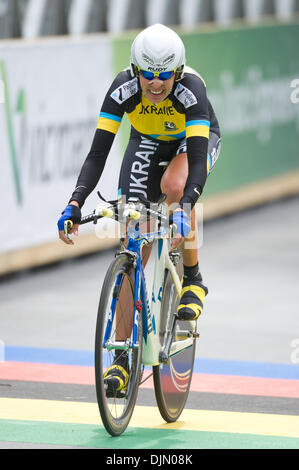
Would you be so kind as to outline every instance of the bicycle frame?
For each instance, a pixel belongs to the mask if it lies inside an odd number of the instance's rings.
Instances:
[[[169,271],[174,283],[176,293],[180,296],[181,288],[181,283],[175,267],[170,257],[166,232],[159,230],[157,232],[141,234],[139,229],[128,233],[129,237],[127,248],[124,252],[129,254],[130,256],[135,255],[136,268],[135,275],[135,290],[133,322],[133,341],[132,348],[136,347],[137,334],[138,316],[141,313],[143,317],[143,347],[142,364],[149,366],[155,366],[161,363],[160,357],[161,347],[159,339],[159,334],[162,294],[165,269]],[[155,259],[153,288],[152,289],[151,304],[149,301],[145,275],[142,260],[142,247],[155,240],[158,242],[157,255]],[[192,335],[188,338],[172,343],[169,357],[185,349],[192,346],[194,339]],[[195,322],[189,322],[193,331]],[[141,305],[138,303],[140,298]]]
[[[107,431],[113,436],[117,436],[124,432],[129,423],[136,403],[138,387],[141,383],[142,366],[151,366],[156,400],[161,415],[166,422],[175,422],[184,408],[189,391],[192,375],[195,351],[195,339],[199,336],[196,330],[196,322],[179,321],[176,310],[182,287],[178,273],[177,258],[179,254],[175,251],[170,251],[169,243],[173,236],[175,225],[169,225],[169,217],[166,213],[166,205],[161,205],[165,200],[165,194],[153,208],[147,200],[139,202],[122,205],[117,201],[109,201],[110,207],[98,206],[92,214],[82,218],[81,224],[94,222],[103,217],[112,217],[119,222],[125,224],[126,229],[121,238],[121,249],[111,263],[105,277],[100,299],[97,318],[95,348],[95,374],[97,399],[102,421]],[[151,290],[151,303],[149,299],[147,285],[149,278],[144,266],[144,247],[149,244],[151,249],[155,240],[155,259],[154,266],[149,266],[154,275]],[[121,367],[123,363],[129,378],[124,387],[115,389],[115,380],[111,381],[106,372],[114,365]],[[155,228],[142,230],[140,224],[155,221]],[[70,221],[65,221],[64,228],[66,236],[71,226]],[[124,362],[117,363],[121,356]],[[118,350],[120,354],[114,353]]]
[[[176,271],[175,267],[170,258],[168,250],[168,241],[160,231],[153,235],[152,240],[157,240],[158,244],[157,249],[157,255],[155,259],[154,272],[154,279],[152,289],[151,303],[149,299],[147,288],[145,275],[141,257],[142,247],[148,242],[148,234],[144,235],[145,239],[141,240],[140,244],[135,240],[130,239],[128,246],[129,251],[138,252],[138,260],[136,268],[136,272],[135,287],[137,285],[136,294],[142,303],[143,327],[143,355],[142,360],[143,364],[152,366],[160,363],[159,357],[160,349],[159,334],[161,303],[165,269],[169,270],[174,281],[176,292],[180,295],[181,287],[180,280]]]
[[[160,364],[165,361],[170,357],[193,345],[196,322],[192,321],[187,323],[190,325],[190,330],[179,332],[185,338],[175,341],[170,337],[167,347],[161,356],[161,348],[159,336],[162,294],[164,282],[164,278],[165,270],[169,271],[173,281],[177,295],[179,296],[181,291],[181,283],[174,264],[171,259],[168,244],[168,238],[169,234],[166,229],[159,225],[157,232],[145,233],[141,233],[138,222],[133,230],[128,229],[128,242],[126,248],[119,254],[126,254],[133,259],[135,270],[134,309],[133,316],[133,330],[132,341],[124,341],[110,342],[111,329],[116,311],[116,306],[117,300],[116,295],[112,301],[109,316],[103,341],[103,348],[110,350],[121,349],[126,350],[133,349],[138,347],[137,335],[138,331],[138,315],[142,313],[143,323],[143,345],[142,364],[149,366],[155,366]],[[142,248],[153,241],[157,241],[158,245],[157,249],[158,253],[155,259],[154,272],[154,280],[152,290],[151,304],[149,301],[142,259]],[[90,215],[86,217],[83,223],[86,223],[101,216]],[[121,273],[117,278],[115,288],[119,287],[123,276]]]

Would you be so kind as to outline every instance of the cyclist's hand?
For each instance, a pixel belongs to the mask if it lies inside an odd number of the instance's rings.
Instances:
[[[64,243],[73,245],[75,243],[70,238],[66,236],[64,229],[64,225],[65,221],[69,220],[72,222],[72,226],[68,232],[69,234],[73,234],[78,235],[78,230],[81,219],[81,210],[76,202],[71,202],[62,213],[62,214],[57,224],[58,225],[59,237]]]
[[[175,234],[172,243],[172,249],[177,248],[184,240],[184,238],[188,236],[191,230],[191,226],[190,217],[182,210],[184,209],[178,209],[173,213],[171,222],[173,223],[175,230]]]

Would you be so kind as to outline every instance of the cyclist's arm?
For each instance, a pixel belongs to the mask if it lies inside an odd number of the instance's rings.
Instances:
[[[193,208],[198,199],[202,193],[207,179],[207,163],[208,141],[207,137],[189,137],[187,141],[188,169],[188,176],[183,195],[180,201],[180,205],[182,206],[187,203]]]
[[[81,216],[80,210],[72,207],[73,206],[82,207],[87,197],[95,187],[99,180],[101,175],[115,135],[101,129],[97,129],[94,138],[91,149],[83,165],[74,191],[65,210],[62,214],[58,222],[59,237],[65,244],[74,245],[73,240],[64,233],[64,220],[73,220],[73,225],[68,233],[78,235],[79,223]]]
[[[196,91],[194,91],[195,87],[193,86],[195,104],[186,109],[186,131],[188,166],[188,176],[183,196],[180,202],[181,206],[186,203],[190,204],[192,209],[202,192],[207,178],[207,158],[209,137],[210,119],[208,101],[204,82],[200,79],[196,77]]]
[[[103,172],[107,158],[113,143],[115,136],[118,131],[125,110],[123,104],[118,100],[113,99],[112,95],[121,87],[123,82],[127,79],[127,73],[121,72],[115,79],[107,93],[103,103],[99,117],[98,124],[90,151],[83,165],[79,175],[75,189],[69,201],[76,201],[81,209],[89,194],[94,190]]]
[[[79,207],[81,208],[89,194],[94,190],[102,174],[107,158],[115,137],[115,134],[101,129],[97,129],[92,144],[91,149],[83,165],[78,178],[75,189],[69,201],[74,201],[78,203]]]

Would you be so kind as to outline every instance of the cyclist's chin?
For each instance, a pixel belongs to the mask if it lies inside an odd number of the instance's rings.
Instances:
[[[152,92],[149,90],[147,90],[146,97],[150,102],[154,104],[158,104],[165,100],[167,96],[167,95],[166,91],[162,91],[160,94],[156,94]]]

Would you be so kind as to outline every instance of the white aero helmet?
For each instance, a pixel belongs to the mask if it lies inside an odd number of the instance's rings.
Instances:
[[[175,79],[179,80],[183,77],[183,73],[185,64],[185,47],[180,37],[172,29],[160,24],[156,24],[147,28],[137,35],[132,45],[130,63],[133,76],[137,74],[138,70],[142,70],[155,73],[159,73],[175,71]]]

